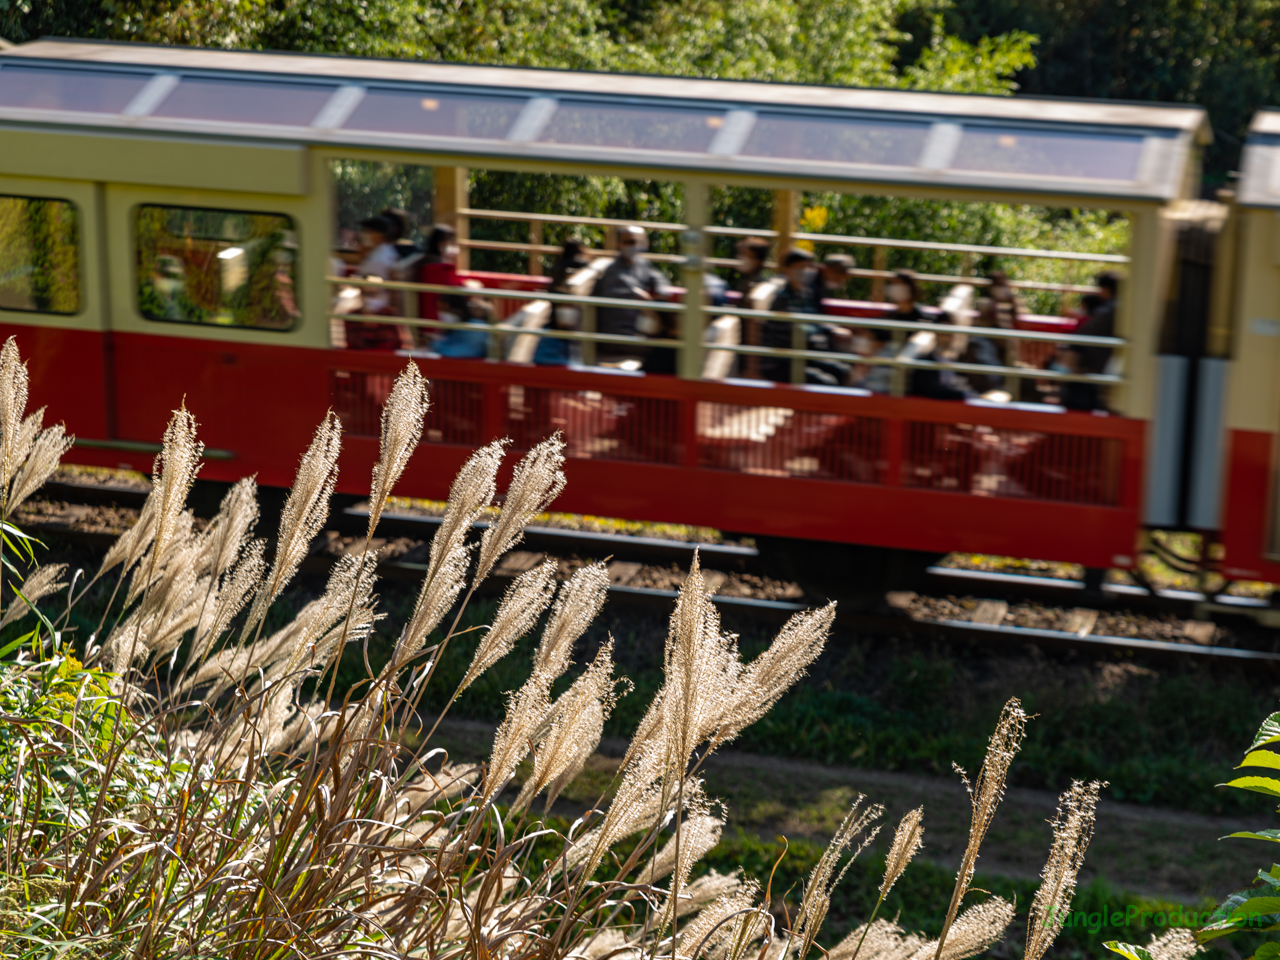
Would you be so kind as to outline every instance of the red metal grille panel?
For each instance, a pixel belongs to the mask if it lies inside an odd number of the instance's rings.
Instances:
[[[434,380],[430,384],[430,407],[424,423],[423,442],[451,444],[477,447],[483,442],[482,431],[483,384]],[[379,437],[382,409],[394,383],[395,375],[349,371],[333,371],[331,375],[331,394],[333,406],[347,435]]]
[[[909,422],[907,428],[902,481],[905,486],[966,493],[977,496],[1045,500],[1103,506],[1119,505],[1124,445],[1122,440],[990,427],[981,425]]]
[[[882,419],[796,410],[780,407],[758,407],[707,402],[699,403],[696,417],[699,467],[768,476],[799,477],[883,484],[888,467],[884,449],[885,424]]]
[[[558,430],[564,435],[567,456],[571,458],[679,464],[681,451],[678,435],[680,402],[670,399],[625,396],[589,390],[566,390],[510,385],[505,388],[504,417],[506,434],[511,437],[516,449],[526,450]]]

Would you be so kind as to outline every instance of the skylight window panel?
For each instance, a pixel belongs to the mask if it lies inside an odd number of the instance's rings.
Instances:
[[[503,139],[526,102],[525,98],[491,96],[473,96],[402,90],[373,88],[369,90],[343,126],[345,130],[481,139]]]
[[[560,105],[539,138],[539,142],[643,150],[705,153],[724,123],[725,111],[688,109],[675,107],[604,103],[564,100]]]
[[[835,162],[897,166],[913,166],[920,155],[930,128],[928,122],[901,122],[870,119],[809,116],[761,113],[741,152],[746,156],[808,161]]]
[[[0,107],[116,114],[120,113],[149,81],[151,74],[141,73],[53,68],[5,64],[0,69]]]
[[[1139,134],[1112,134],[1092,131],[1068,132],[1007,128],[966,126],[955,156],[950,165],[951,169],[983,172],[1126,181],[1136,180],[1145,138]]]
[[[157,117],[240,123],[295,126],[308,126],[332,96],[337,87],[328,85],[196,77],[184,77],[173,92],[168,95],[150,115]]]

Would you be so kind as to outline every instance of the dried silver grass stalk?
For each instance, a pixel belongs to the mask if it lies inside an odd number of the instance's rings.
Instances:
[[[126,606],[135,600],[163,577],[165,569],[176,561],[198,567],[203,545],[200,538],[194,534],[195,517],[191,510],[182,510],[165,548],[157,558],[154,540],[151,549],[144,555],[132,574],[125,601]]]
[[[28,376],[26,364],[21,360],[15,337],[10,336],[0,350],[0,490],[7,491],[20,461],[21,445],[20,435],[28,396]],[[6,504],[5,515],[9,511]]]
[[[434,573],[425,579],[409,621],[402,632],[390,662],[382,675],[387,676],[396,671],[424,646],[427,638],[453,606],[465,585],[471,550],[460,542],[453,551],[445,557]]]
[[[459,686],[455,697],[467,688],[480,675],[510,651],[516,642],[534,626],[538,618],[550,603],[555,591],[554,574],[558,566],[555,560],[548,560],[517,577],[507,591],[492,624],[479,643],[470,666]]]
[[[259,516],[256,479],[252,476],[240,479],[224,496],[218,512],[210,522],[203,535],[205,552],[201,559],[201,566],[215,577],[220,577],[230,569],[240,555],[246,540],[251,536]]]
[[[879,891],[880,898],[884,898],[902,874],[922,845],[924,829],[922,824],[923,816],[923,807],[918,807],[905,814],[901,819],[897,828],[887,856],[885,876]]]
[[[174,412],[164,434],[162,452],[156,458],[153,469],[155,477],[156,513],[155,533],[152,547],[153,557],[162,557],[179,524],[190,489],[200,468],[204,445],[196,439],[197,424],[193,416],[184,406]]]
[[[258,592],[243,629],[244,637],[260,624],[270,606],[293,577],[326,519],[338,472],[337,462],[341,447],[341,424],[335,413],[329,411],[317,429],[311,444],[301,460],[294,483],[283,509],[274,562],[263,589]]]
[[[533,739],[541,744],[535,754],[534,769],[513,806],[512,811],[522,810],[544,788],[548,790],[545,809],[549,810],[559,794],[581,771],[598,746],[604,724],[615,703],[612,654],[613,642],[611,638],[598,651],[591,665],[550,707],[540,730],[535,732]]]
[[[704,856],[719,842],[725,820],[712,814],[707,804],[701,804],[697,807],[687,810],[681,825],[681,837],[678,846],[675,838],[668,840],[641,871],[637,882],[644,884],[654,884],[677,871],[677,851],[679,858],[679,885],[684,891],[688,875],[695,863]]]
[[[604,604],[609,584],[609,579],[602,561],[578,569],[571,578],[562,585],[535,655],[534,670],[551,679],[559,677],[567,669],[574,644],[596,618]]]
[[[536,673],[514,694],[510,696],[505,718],[496,731],[484,788],[480,799],[483,804],[489,803],[506,784],[514,773],[518,764],[530,750],[533,735],[550,705],[547,694],[547,686]]]
[[[737,889],[718,898],[700,911],[697,916],[684,927],[678,938],[679,956],[686,957],[704,956],[715,957],[723,952],[721,948],[737,938],[755,931],[740,931],[735,929],[743,924],[743,913],[754,907],[760,891],[758,882],[752,881],[740,882]],[[759,925],[760,917],[753,913],[747,921],[752,927]]]
[[[679,915],[683,916],[698,910],[723,897],[731,896],[756,881],[744,881],[741,876],[741,869],[736,869],[728,874],[721,874],[712,867],[708,872],[683,888],[680,898]]]
[[[962,769],[955,765],[969,791],[972,807],[972,818],[968,840],[949,907],[937,945],[935,960],[949,960],[943,952],[950,928],[955,919],[959,906],[971,884],[980,848],[1003,794],[1009,769],[1022,743],[1028,718],[1017,698],[1011,698],[1005,705],[989,742],[989,746],[975,784],[971,785]]]
[[[123,564],[121,575],[125,575],[145,554],[154,537],[155,529],[157,490],[154,485],[140,511],[137,522],[120,535],[108,550],[95,579],[99,578],[116,566]]]
[[[946,941],[939,940],[928,943],[913,955],[912,960],[927,960],[932,955],[943,960],[965,960],[986,950],[1000,940],[1014,916],[1015,911],[1012,903],[996,896],[986,902],[969,907],[955,922]]]
[[[866,796],[860,794],[854,801],[848,813],[808,878],[797,914],[795,929],[799,941],[798,960],[803,960],[811,948],[828,911],[832,892],[852,863],[880,831],[878,826],[868,832],[839,874],[834,873],[840,858],[853,842],[871,826],[884,812],[884,807],[878,803],[860,809]]]
[[[432,540],[426,581],[430,582],[441,568],[462,546],[469,531],[484,509],[490,505],[496,493],[496,474],[501,465],[504,450],[509,441],[499,439],[476,451],[463,466],[451,485],[446,512]]]
[[[903,816],[897,828],[886,859],[886,869],[877,900],[868,922],[862,927],[864,937],[871,931],[872,925],[885,898],[897,880],[905,870],[922,844],[923,832],[923,807],[918,807]],[[860,941],[858,947],[853,950],[852,960],[856,960],[861,949]]]
[[[855,956],[861,956],[866,960],[907,960],[929,944],[926,938],[917,934],[908,934],[894,922],[882,919],[878,919],[855,928],[848,936],[829,951],[827,960],[851,960]]]
[[[189,657],[189,664],[200,664],[219,637],[226,632],[235,616],[242,610],[266,575],[267,565],[265,558],[266,540],[258,539],[244,545],[234,566],[224,575],[213,596],[206,602]]]
[[[1050,853],[1041,875],[1042,881],[1031,906],[1027,932],[1025,960],[1040,960],[1060,931],[1071,904],[1078,875],[1093,833],[1099,791],[1107,784],[1096,781],[1087,784],[1074,780],[1071,787],[1061,795],[1056,815],[1052,824],[1054,838]]]
[[[489,574],[497,560],[522,538],[525,526],[546,510],[566,485],[562,469],[564,458],[564,442],[558,433],[533,447],[516,467],[498,518],[482,535],[476,582],[480,582]]]
[[[821,654],[835,617],[837,605],[833,602],[820,609],[797,613],[790,618],[769,648],[744,668],[731,705],[714,736],[713,743],[718,745],[734,738],[744,729],[762,718],[791,686],[805,674],[809,665]]]
[[[383,407],[380,434],[380,457],[373,469],[371,488],[367,537],[372,537],[391,491],[403,472],[421,437],[424,421],[429,405],[427,384],[415,362],[410,361],[397,379]]]
[[[15,596],[0,621],[0,629],[20,619],[32,612],[31,607],[43,598],[61,590],[68,585],[59,579],[67,568],[67,564],[47,564],[37,568],[34,572],[30,573],[18,588],[23,597]]]
[[[61,458],[74,446],[75,436],[66,435],[64,425],[58,424],[42,431],[35,437],[25,460],[15,474],[6,503],[6,512],[11,515],[21,504],[47,482],[59,465]]]
[[[1174,928],[1163,934],[1154,936],[1145,948],[1154,960],[1188,960],[1204,949],[1197,941],[1193,932],[1186,928]]]

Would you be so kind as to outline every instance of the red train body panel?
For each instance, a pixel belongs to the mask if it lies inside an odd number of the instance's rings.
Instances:
[[[822,539],[943,552],[954,549],[1049,557],[1101,567],[1128,561],[1138,523],[1145,423],[1116,417],[1052,413],[919,399],[829,393],[786,385],[748,386],[656,376],[625,376],[477,361],[418,359],[434,388],[425,440],[396,490],[405,495],[442,499],[456,470],[472,449],[497,437],[511,436],[518,451],[559,429],[568,443],[568,488],[556,506],[567,511],[709,525],[743,533]],[[106,439],[107,368],[113,377],[116,440],[144,444],[157,442],[173,409],[184,402],[200,422],[202,439],[218,459],[208,459],[201,476],[224,481],[255,473],[262,484],[287,485],[318,421],[332,407],[347,428],[339,490],[365,492],[376,451],[381,402],[406,358],[392,354],[218,342],[151,334],[115,333],[106,365],[103,337],[7,325],[0,335],[14,335],[31,365],[33,402],[49,404],[48,416],[89,440]],[[77,448],[71,458],[81,462],[148,470],[153,456],[144,450]]]

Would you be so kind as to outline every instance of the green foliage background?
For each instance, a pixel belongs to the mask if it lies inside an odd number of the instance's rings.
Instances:
[[[1018,87],[1026,93],[1199,103],[1208,107],[1217,134],[1205,166],[1210,184],[1228,183],[1251,117],[1259,106],[1280,103],[1280,28],[1276,0],[754,0],[749,3],[706,0],[327,0],[0,0],[0,36],[18,43],[48,35],[553,67],[998,93]]]

